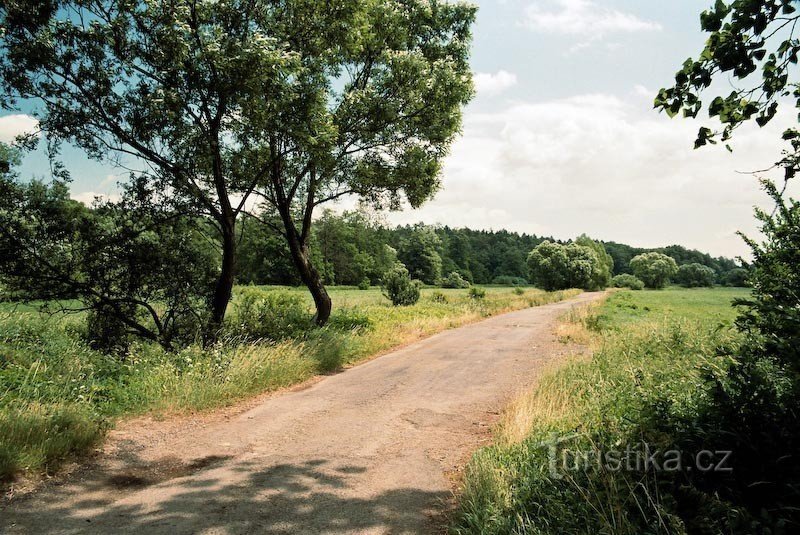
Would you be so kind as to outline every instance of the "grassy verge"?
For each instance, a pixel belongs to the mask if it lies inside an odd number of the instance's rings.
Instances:
[[[169,413],[203,410],[228,405],[248,397],[301,382],[321,373],[327,373],[438,332],[503,312],[549,303],[576,295],[578,291],[545,293],[531,288],[520,293],[509,288],[490,288],[483,300],[470,299],[465,290],[424,290],[422,300],[413,307],[391,307],[377,289],[363,291],[337,287],[331,290],[337,309],[329,328],[277,341],[236,342],[234,337],[208,351],[194,345],[174,354],[150,344],[135,344],[125,355],[111,356],[92,350],[82,341],[80,317],[63,318],[40,315],[35,308],[4,304],[0,312],[0,481],[21,473],[51,470],[67,457],[84,452],[98,443],[116,418],[150,412]],[[282,288],[282,293],[294,294],[302,307],[310,304],[304,291]],[[231,312],[231,332],[235,333],[237,324],[253,318],[237,317],[236,301]],[[280,310],[270,319],[277,330],[287,319]],[[250,288],[245,291],[268,296],[277,291],[273,288]],[[311,312],[300,309],[303,316]]]
[[[577,357],[545,376],[533,391],[512,403],[497,430],[494,445],[477,451],[468,466],[452,530],[457,533],[527,533],[531,534],[594,533],[625,534],[686,532],[667,496],[660,495],[659,475],[650,470],[627,469],[608,463],[608,453],[626,452],[632,444],[637,455],[642,444],[669,444],[671,440],[652,425],[656,411],[690,411],[702,396],[701,374],[727,367],[727,358],[717,356],[719,347],[735,343],[737,336],[731,325],[736,313],[730,305],[732,298],[746,296],[745,290],[718,289],[692,290],[669,289],[664,291],[616,292],[604,302],[568,314],[558,334],[564,339],[590,345],[593,355]]]

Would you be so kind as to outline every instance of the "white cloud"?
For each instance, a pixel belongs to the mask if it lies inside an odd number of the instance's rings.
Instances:
[[[14,114],[0,117],[0,141],[7,143],[13,142],[15,137],[24,133],[35,131],[38,125],[38,120],[29,115],[21,114]]]
[[[767,202],[754,177],[737,172],[764,168],[780,157],[780,117],[764,129],[744,128],[737,133],[733,155],[720,146],[693,151],[692,147],[699,123],[687,120],[671,120],[652,111],[651,96],[642,90],[640,95],[628,95],[625,99],[605,94],[584,95],[542,102],[519,102],[497,113],[466,113],[464,135],[454,146],[445,166],[443,188],[436,199],[419,210],[393,215],[390,219],[396,223],[422,221],[477,228],[502,228],[570,239],[584,232],[598,238],[651,247],[676,243],[721,255],[747,254],[747,249],[734,231],[757,234],[751,206]]]
[[[475,73],[473,78],[476,90],[478,95],[496,95],[517,84],[517,75],[504,70],[500,70],[495,73]]]
[[[576,36],[580,36],[582,40],[596,40],[613,33],[628,33],[658,31],[663,27],[658,23],[642,19],[633,14],[602,6],[591,0],[552,0],[548,2],[537,2],[528,6],[525,11],[525,18],[523,25],[535,31]]]

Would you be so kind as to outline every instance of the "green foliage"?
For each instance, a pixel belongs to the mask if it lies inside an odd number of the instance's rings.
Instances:
[[[369,330],[374,327],[374,322],[367,314],[356,308],[341,308],[333,313],[329,322],[326,326],[327,329],[340,331],[361,333]]]
[[[17,299],[49,301],[59,308],[62,300],[79,298],[80,304],[68,308],[91,311],[88,333],[99,347],[124,349],[129,335],[156,341],[167,347],[193,341],[205,326],[207,305],[213,292],[218,269],[214,256],[204,240],[205,224],[150,201],[155,193],[139,182],[125,190],[121,201],[97,204],[92,211],[70,198],[67,184],[57,181],[49,185],[36,180],[22,184],[12,176],[0,177],[0,287]]]
[[[600,263],[593,271],[591,289],[603,289],[609,286],[614,270],[614,261],[612,256],[608,254],[603,244],[590,238],[584,233],[575,240],[576,244],[587,247],[593,250]]]
[[[371,285],[371,284],[370,280],[365,278],[358,284],[358,289],[363,291],[368,290],[370,289]]]
[[[410,235],[403,239],[398,250],[398,256],[400,260],[407,268],[412,277],[420,280],[426,284],[433,285],[439,284],[442,271],[442,260],[438,251],[441,246],[441,240],[432,228],[417,224],[413,229]]]
[[[690,288],[695,287],[710,287],[714,285],[716,274],[712,269],[700,264],[693,263],[680,266],[675,276],[675,281],[682,286]]]
[[[462,289],[470,287],[470,283],[463,278],[458,272],[452,272],[442,280],[441,285],[444,288]]]
[[[528,257],[528,264],[530,271],[531,281],[545,290],[550,291],[570,288],[599,289],[596,285],[604,271],[603,263],[592,248],[574,243],[566,245],[545,241],[532,250]]]
[[[312,326],[307,306],[301,297],[295,293],[276,291],[264,291],[254,288],[243,288],[234,302],[234,311],[226,326],[226,330],[229,336],[238,338],[244,341],[258,341],[262,340],[277,341],[302,337]]]
[[[416,304],[419,300],[420,296],[421,283],[417,280],[412,280],[408,271],[402,264],[397,263],[393,268],[386,272],[382,281],[383,295],[391,301],[394,306],[408,306]]]
[[[800,235],[800,208],[795,200],[786,198],[772,182],[761,182],[776,205],[773,213],[756,210],[765,238],[764,244],[745,238],[755,258],[747,280],[753,286],[753,298],[738,302],[744,308],[736,324],[745,337],[740,348],[727,351],[733,363],[724,370],[708,369],[704,375],[704,394],[696,413],[689,416],[658,413],[652,420],[675,434],[675,443],[696,452],[699,446],[734,450],[732,473],[690,478],[689,486],[693,495],[686,500],[693,509],[698,502],[723,502],[718,514],[694,517],[690,526],[707,531],[737,533],[789,533],[800,524],[800,471],[794,459],[800,446],[800,303],[798,299]],[[684,115],[695,117],[704,106],[700,96],[720,74],[734,80],[736,89],[727,95],[717,95],[707,107],[710,117],[716,117],[724,127],[721,133],[702,126],[695,145],[728,141],[736,128],[752,120],[762,127],[776,117],[779,106],[790,98],[800,107],[796,67],[800,46],[795,33],[800,16],[793,0],[750,0],[730,3],[719,1],[701,16],[701,28],[710,35],[697,61],[688,59],[676,76],[674,87],[660,91],[654,105],[673,116],[683,109]],[[783,168],[787,182],[796,175],[800,161],[800,134],[795,124],[784,131],[783,138],[791,145],[778,165]]]
[[[674,259],[663,254],[655,252],[641,254],[633,258],[630,263],[631,268],[635,276],[644,282],[646,288],[657,289],[664,288],[669,282],[672,277],[675,276],[678,270],[677,264]]]
[[[471,299],[476,300],[482,300],[486,298],[486,291],[484,288],[473,286],[469,288],[468,294]]]
[[[448,302],[448,300],[446,296],[443,292],[439,291],[433,291],[430,296],[430,300],[435,303],[437,303],[444,304]]]
[[[635,276],[628,274],[622,274],[616,276],[611,280],[611,284],[616,288],[627,288],[633,290],[643,290],[645,285],[640,279]]]
[[[525,290],[522,288],[518,286],[514,288],[514,294],[520,296],[525,294]]]
[[[722,279],[722,283],[726,286],[735,287],[745,287],[749,286],[749,270],[744,268],[736,268],[726,273]]]
[[[715,6],[701,14],[701,29],[709,34],[706,43],[697,60],[688,59],[676,75],[674,87],[661,89],[655,100],[655,106],[672,117],[682,111],[685,117],[696,117],[703,107],[702,93],[709,88],[717,76],[734,79],[736,89],[729,93],[715,96],[706,107],[711,118],[716,117],[724,128],[720,133],[704,126],[699,131],[695,147],[731,140],[735,128],[753,119],[762,128],[775,117],[781,100],[793,97],[796,106],[800,107],[796,82],[791,79],[797,74],[794,69],[800,48],[795,32],[799,17],[794,0],[741,0],[734,2],[717,1]],[[785,170],[787,178],[794,176],[798,165],[798,151],[800,147],[800,134],[795,127],[785,130],[783,138],[789,141],[792,148],[781,163]]]
[[[338,215],[327,209],[315,223],[311,243],[319,251],[320,261],[329,264],[336,284],[343,285],[357,285],[366,280],[370,283],[379,282],[384,273],[397,261],[396,251],[387,244],[383,236],[383,228],[380,221],[365,212],[348,212]]]

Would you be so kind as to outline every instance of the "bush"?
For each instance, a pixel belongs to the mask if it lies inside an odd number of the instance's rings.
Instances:
[[[680,285],[688,288],[697,287],[713,287],[716,277],[716,273],[713,269],[698,263],[692,263],[681,265],[678,269],[675,279]]]
[[[521,277],[504,275],[493,278],[492,284],[496,285],[511,286],[524,286],[528,284],[527,280]]]
[[[478,300],[483,300],[486,296],[486,290],[479,287],[474,286],[469,289],[468,295],[471,299]]]
[[[594,250],[590,247],[573,243],[566,245],[545,241],[531,251],[527,260],[530,271],[532,282],[546,291],[562,290],[571,288],[598,289],[597,281],[601,279],[605,266]]]
[[[742,268],[735,268],[723,274],[722,282],[725,286],[736,287],[745,287],[749,286],[749,270]]]
[[[358,285],[358,289],[364,291],[369,290],[371,286],[371,282],[370,280],[365,278],[365,279],[361,280]]]
[[[627,288],[633,290],[642,290],[644,287],[644,283],[640,279],[633,275],[627,274],[621,274],[616,276],[612,279],[612,283],[613,287],[618,288]]]
[[[655,252],[649,252],[638,255],[629,262],[635,276],[642,280],[647,288],[660,289],[665,287],[678,270],[677,264],[674,259],[666,255]]]
[[[398,263],[384,275],[382,283],[384,296],[391,300],[394,306],[408,306],[416,304],[420,297],[421,282],[416,280],[412,280],[407,269],[400,263]]]
[[[235,303],[233,318],[229,323],[226,329],[228,335],[248,341],[265,340],[277,341],[300,337],[313,327],[308,308],[299,294],[276,291],[263,291],[256,289],[245,289]]]
[[[456,272],[452,272],[443,279],[441,285],[444,288],[461,289],[470,288],[470,283],[462,277],[460,273]]]
[[[367,314],[356,309],[350,308],[336,310],[331,316],[325,327],[330,330],[347,331],[356,331],[361,332],[369,330],[373,327],[373,322]]]
[[[525,290],[523,288],[519,287],[515,287],[514,290],[514,294],[520,296],[525,294]]]
[[[448,300],[444,293],[439,291],[435,291],[430,295],[430,300],[435,303],[439,303],[444,304],[448,302]]]

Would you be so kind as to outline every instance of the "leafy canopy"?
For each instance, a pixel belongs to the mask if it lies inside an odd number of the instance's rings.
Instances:
[[[629,262],[635,276],[645,283],[645,287],[656,289],[664,288],[678,271],[678,266],[674,259],[661,253],[653,252],[649,252],[638,255]]]

